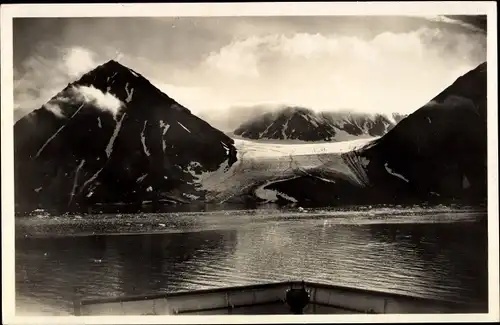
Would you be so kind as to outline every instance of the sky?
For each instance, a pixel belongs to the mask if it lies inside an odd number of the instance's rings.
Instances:
[[[80,75],[109,60],[114,59],[142,74],[161,90],[201,117],[225,119],[234,107],[244,107],[252,115],[251,106],[263,104],[279,104],[303,106],[318,111],[350,110],[367,113],[410,113],[421,107],[460,76],[486,60],[486,33],[458,20],[441,17],[424,17],[329,16],[305,17],[233,17],[59,18],[14,18],[14,103],[16,120],[42,105]]]

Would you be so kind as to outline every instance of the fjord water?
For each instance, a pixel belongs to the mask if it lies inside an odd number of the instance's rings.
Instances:
[[[461,208],[370,208],[353,211],[289,211],[285,213],[275,210],[232,211],[204,213],[71,216],[41,216],[16,220],[16,309],[19,314],[39,314],[54,315],[71,313],[75,288],[85,297],[106,297],[161,292],[169,292],[279,281],[303,280],[426,297],[474,303],[487,307],[487,237],[486,212]]]

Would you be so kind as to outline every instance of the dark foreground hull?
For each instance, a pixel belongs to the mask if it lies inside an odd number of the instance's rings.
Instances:
[[[289,288],[302,286],[300,282],[283,282],[266,284],[163,294],[155,294],[139,296],[97,299],[75,300],[75,315],[163,315],[238,314],[242,315],[261,314],[288,314],[292,313],[286,301],[286,293]],[[427,299],[388,293],[305,282],[305,286],[310,298],[309,304],[303,309],[303,314],[351,314],[355,313],[394,314],[470,313],[488,312],[476,306],[447,301]]]

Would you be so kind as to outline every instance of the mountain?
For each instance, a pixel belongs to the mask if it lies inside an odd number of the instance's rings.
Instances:
[[[136,204],[170,202],[187,202],[204,198],[204,192],[197,181],[199,177],[231,166],[236,160],[236,150],[233,140],[198,117],[154,86],[145,78],[136,72],[112,60],[83,75],[80,79],[70,84],[47,103],[20,120],[14,126],[15,176],[15,194],[16,206],[19,211],[32,209],[36,207],[49,208],[65,211],[98,205],[130,203]]]
[[[279,109],[261,114],[241,124],[233,133],[243,138],[255,140],[267,139],[282,140],[319,141],[343,141],[350,140],[362,137],[371,137],[382,136],[396,124],[386,116],[379,114],[372,115],[367,114],[348,112],[323,112],[317,113],[308,108],[298,107],[284,106]]]
[[[365,143],[349,148],[330,150],[328,146],[321,152],[308,145],[307,152],[296,153],[290,160],[285,176],[279,179],[270,179],[259,191],[273,193],[274,201],[285,200],[303,205],[326,206],[352,204],[379,204],[448,203],[484,204],[487,197],[487,163],[486,110],[487,96],[486,87],[487,64],[483,63],[458,79],[434,98],[426,105],[404,119],[385,135],[377,139],[367,139]],[[337,144],[349,145],[355,140]]]
[[[15,124],[15,178],[16,204],[18,208],[55,206],[64,211],[106,204],[119,204],[184,203],[191,209],[198,202],[247,208],[263,203],[309,206],[327,206],[418,203],[425,202],[484,202],[487,193],[486,90],[486,62],[462,76],[423,107],[404,118],[391,129],[385,119],[355,120],[352,113],[339,123],[339,115],[315,113],[303,108],[289,107],[268,116],[268,121],[256,131],[279,138],[285,130],[286,138],[321,139],[298,144],[232,139],[192,114],[189,110],[162,93],[136,72],[112,61],[97,68],[66,88],[42,107]],[[357,140],[338,141],[342,130]],[[387,133],[379,137],[369,137],[382,130]],[[292,131],[305,124],[302,132]]]
[[[372,114],[348,112],[326,112],[320,114],[330,122],[333,127],[346,134],[347,138],[363,136],[366,137],[377,137],[386,134],[389,130],[393,128],[396,123],[383,114]]]
[[[458,79],[434,98],[426,105],[404,119],[386,135],[364,148],[343,155],[354,169],[366,174],[371,187],[377,188],[381,194],[385,193],[385,199],[401,201],[407,198],[449,200],[465,200],[474,201],[487,199],[487,109],[487,64],[483,63]]]

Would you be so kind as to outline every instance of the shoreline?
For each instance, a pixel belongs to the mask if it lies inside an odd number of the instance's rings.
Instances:
[[[169,215],[165,214],[123,215],[109,215],[105,218],[96,218],[92,219],[64,217],[25,218],[16,220],[15,240],[34,238],[87,237],[96,236],[160,235],[214,231],[225,231],[253,227],[264,227],[271,223],[292,223],[298,225],[306,222],[311,226],[367,226],[381,224],[400,224],[463,223],[470,222],[487,224],[488,214],[486,209],[424,209],[385,209],[362,211],[318,211],[288,212],[283,213],[275,212],[256,214],[250,213],[233,215],[229,212],[213,213],[203,215],[194,213]]]

